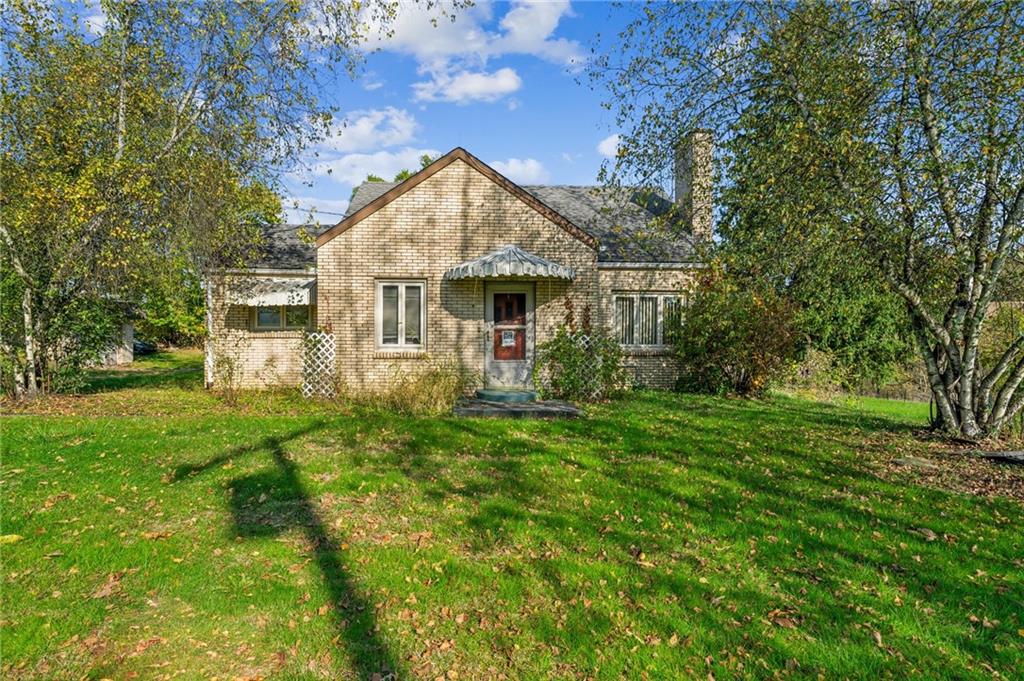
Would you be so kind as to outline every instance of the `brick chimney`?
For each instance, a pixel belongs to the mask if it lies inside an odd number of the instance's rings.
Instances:
[[[684,219],[690,226],[691,232],[697,240],[710,240],[713,232],[712,189],[712,168],[713,136],[710,130],[699,129],[688,132],[676,147],[674,172],[675,182],[675,202],[681,208]]]

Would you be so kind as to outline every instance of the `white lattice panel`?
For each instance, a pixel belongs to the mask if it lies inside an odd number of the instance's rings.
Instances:
[[[325,332],[308,332],[305,337],[303,345],[303,375],[302,392],[305,397],[331,397],[335,396],[336,380],[335,355],[336,349],[334,334]]]
[[[598,341],[582,331],[574,331],[569,333],[572,342],[579,350],[577,357],[581,357],[585,366],[583,370],[578,372],[573,372],[579,380],[579,384],[573,392],[578,392],[579,397],[586,401],[602,399],[607,386],[603,385],[601,378],[602,359],[592,348]],[[542,365],[536,375],[541,389],[551,390],[552,385],[551,367]],[[624,375],[620,375],[620,380],[629,379]],[[627,384],[620,387],[629,387]]]

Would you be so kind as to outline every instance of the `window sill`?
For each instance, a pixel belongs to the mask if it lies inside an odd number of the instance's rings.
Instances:
[[[419,359],[426,358],[428,353],[425,349],[378,349],[374,352],[373,359]]]
[[[305,333],[306,329],[304,328],[274,329],[264,328],[254,328],[250,327],[249,332],[255,335],[265,336],[288,337],[300,337]]]
[[[673,346],[659,345],[661,346],[622,346],[623,355],[631,357],[662,356],[668,356],[673,354]]]

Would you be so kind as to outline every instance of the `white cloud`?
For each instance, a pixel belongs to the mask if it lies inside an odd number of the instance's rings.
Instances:
[[[489,164],[501,174],[519,184],[535,184],[544,183],[549,180],[549,174],[541,162],[531,158],[525,159],[510,158],[506,161],[493,161]]]
[[[367,71],[363,76],[361,80],[361,84],[364,90],[369,91],[374,91],[381,88],[385,84],[383,80],[379,78],[376,72],[372,71]]]
[[[584,51],[577,41],[553,37],[563,17],[572,15],[568,0],[536,3],[516,1],[501,19],[497,31],[489,31],[484,25],[492,18],[493,6],[487,2],[454,12],[454,18],[439,16],[436,9],[401,4],[390,32],[383,31],[370,20],[370,37],[365,44],[366,48],[391,51],[413,56],[419,64],[419,73],[431,76],[430,80],[413,84],[415,97],[422,101],[447,101],[461,103],[472,99],[445,95],[452,82],[484,89],[491,94],[475,100],[493,102],[519,89],[522,80],[509,68],[487,73],[487,60],[508,55],[531,55],[562,66],[571,71],[578,71],[585,62]]]
[[[287,222],[292,223],[318,222],[322,224],[333,224],[339,221],[350,203],[347,199],[326,199],[304,196],[294,196],[282,199],[282,208]]]
[[[391,107],[378,110],[367,110],[353,111],[332,127],[331,134],[318,147],[319,153],[344,153],[356,151],[365,151],[406,144],[412,141],[419,126],[414,116],[407,111]]]
[[[617,154],[621,139],[621,135],[617,133],[605,138],[598,143],[597,150],[602,156],[609,158],[614,158]]]
[[[86,3],[84,9],[86,13],[81,16],[82,23],[88,33],[97,36],[103,35],[106,31],[108,24],[108,18],[99,1],[95,0]]]
[[[576,70],[582,66],[584,61],[578,42],[560,38],[551,38],[563,16],[571,15],[571,8],[568,0],[556,2],[521,2],[513,4],[512,9],[501,19],[500,26],[506,32],[490,44],[490,51],[495,54],[510,53],[531,54]]]
[[[341,185],[354,186],[363,182],[368,174],[373,174],[389,180],[402,169],[416,170],[420,169],[420,158],[425,154],[436,157],[439,153],[437,150],[408,147],[393,151],[380,151],[373,153],[355,153],[347,154],[331,160],[327,160],[312,164],[311,173],[316,178],[329,178]]]
[[[463,71],[453,74],[442,72],[435,73],[430,81],[413,83],[414,98],[418,101],[444,101],[465,104],[475,101],[493,102],[518,90],[523,83],[515,70],[505,67],[492,73]]]

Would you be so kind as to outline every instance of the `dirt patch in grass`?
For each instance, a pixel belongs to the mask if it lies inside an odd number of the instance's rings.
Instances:
[[[997,461],[980,457],[977,448],[965,446],[951,449],[948,442],[935,439],[926,433],[919,433],[913,454],[898,452],[886,454],[881,462],[880,470],[883,477],[895,481],[908,481],[939,489],[988,498],[1001,497],[1024,503],[1024,465]]]

